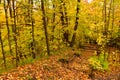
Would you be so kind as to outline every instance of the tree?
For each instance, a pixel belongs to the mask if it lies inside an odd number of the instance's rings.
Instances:
[[[19,58],[18,55],[18,49],[17,36],[17,31],[16,18],[16,11],[15,0],[12,0],[12,2],[13,6],[12,4],[13,10],[13,15],[14,23],[13,28],[14,36],[13,34],[15,44],[15,48],[16,60],[16,67],[18,67]]]
[[[112,8],[113,6],[112,13],[112,25],[111,30],[113,30],[114,24],[115,15],[114,17],[115,13],[114,15],[115,12],[115,7],[114,9],[115,4],[114,6],[114,0],[111,1],[113,1],[112,4],[113,2]]]
[[[36,57],[35,52],[35,43],[34,30],[34,21],[35,23],[33,16],[33,0],[30,1],[31,0],[29,0],[30,2],[31,6],[30,4],[31,10],[31,17],[32,29],[32,47],[31,45],[32,49],[32,56],[35,60]],[[29,13],[29,12],[28,11],[28,13]]]
[[[53,5],[53,20],[52,18],[53,25],[52,32],[53,34],[56,26],[55,25],[55,19],[56,13],[55,12],[56,8],[55,4],[55,0],[52,0],[52,5],[53,3],[52,7]],[[51,39],[53,42],[54,38],[54,35],[52,34]]]
[[[10,17],[12,18],[12,7],[11,0],[7,0],[7,2],[9,10]]]
[[[4,48],[2,37],[1,30],[2,25],[1,27],[1,21],[0,23],[0,39],[1,47],[2,51],[1,49],[2,53],[4,64],[5,69],[7,70],[6,59]]]
[[[76,17],[74,29],[75,32],[77,29],[78,25],[79,21],[78,23],[79,18],[80,6],[80,0],[77,0],[77,6],[76,13]],[[74,31],[72,38],[71,42],[70,47],[74,47],[73,46],[75,42],[76,34]]]
[[[67,13],[66,2],[64,0],[60,0],[60,12],[61,16],[60,17],[63,28],[63,29],[68,27],[68,18]],[[69,38],[69,31],[67,30],[65,30],[63,34],[63,41],[67,42],[65,43],[70,43]]]
[[[47,51],[48,55],[50,55],[50,51],[49,44],[48,36],[47,27],[46,16],[44,4],[44,0],[41,0],[41,7],[43,16],[42,17],[43,21],[43,25],[45,33],[46,43],[47,47]]]
[[[5,13],[6,23],[7,31],[8,39],[8,43],[10,51],[11,56],[12,54],[11,42],[10,37],[10,31],[8,18],[8,11],[6,10],[8,10],[5,0],[4,1],[4,7]],[[8,4],[9,6],[9,1]]]

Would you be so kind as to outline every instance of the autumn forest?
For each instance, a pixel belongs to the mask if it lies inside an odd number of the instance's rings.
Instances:
[[[0,0],[0,80],[120,80],[120,0]]]

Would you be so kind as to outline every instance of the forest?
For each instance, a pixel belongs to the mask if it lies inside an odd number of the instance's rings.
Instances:
[[[0,80],[120,80],[120,0],[0,0]]]

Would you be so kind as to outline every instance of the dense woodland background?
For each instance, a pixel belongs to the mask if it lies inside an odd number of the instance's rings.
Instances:
[[[120,56],[119,52],[120,46],[120,0],[92,0],[91,2],[86,0],[0,0],[0,54],[0,71],[2,72],[3,69],[8,69],[13,67],[25,64],[33,61],[34,59],[54,54],[59,53],[60,50],[66,49],[66,47],[78,48],[82,48],[86,45],[88,44],[93,45],[97,45],[95,52],[98,57],[102,54],[104,54],[104,60],[108,60],[112,58],[111,57],[110,55],[114,56],[114,60],[118,64],[120,64]],[[116,51],[114,52],[109,51],[110,46],[116,48]],[[92,64],[93,68],[96,65]]]

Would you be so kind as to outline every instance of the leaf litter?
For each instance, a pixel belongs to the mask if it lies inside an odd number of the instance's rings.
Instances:
[[[89,66],[88,58],[93,55],[94,50],[91,49],[91,50],[84,49],[80,54],[80,56],[75,56],[76,51],[80,51],[79,50],[75,50],[69,49],[64,52],[64,53],[57,55],[53,55],[48,58],[49,59],[38,60],[33,63],[24,65],[10,71],[11,72],[4,73],[0,76],[0,80],[116,80],[120,80],[120,70],[119,66],[118,68],[111,67],[111,70],[106,72],[103,72],[97,71],[94,73],[95,75],[94,79],[91,78],[90,76],[91,70]],[[66,61],[68,62],[63,62]],[[61,58],[61,62],[60,60]]]

